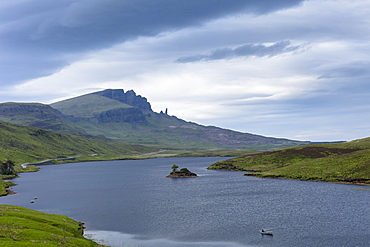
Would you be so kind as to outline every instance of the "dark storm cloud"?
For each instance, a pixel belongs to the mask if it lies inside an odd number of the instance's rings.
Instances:
[[[299,46],[291,46],[290,41],[282,41],[269,46],[260,44],[254,45],[256,44],[249,44],[237,47],[233,49],[231,48],[226,48],[218,49],[206,55],[198,55],[186,57],[179,58],[176,62],[183,63],[193,62],[200,61],[206,61],[215,60],[228,59],[238,57],[244,57],[255,56],[259,57],[270,56],[275,56],[280,54],[297,50],[301,47]]]
[[[120,1],[114,0],[52,0],[15,0],[0,3],[0,81],[2,85],[47,75],[78,59],[78,55],[91,50],[107,47],[123,41],[136,38],[140,36],[152,36],[164,31],[174,30],[189,26],[198,25],[209,20],[236,13],[248,13],[263,14],[283,8],[290,7],[299,4],[303,0],[286,0],[282,1],[268,0],[255,1],[239,0],[149,0],[124,0]]]

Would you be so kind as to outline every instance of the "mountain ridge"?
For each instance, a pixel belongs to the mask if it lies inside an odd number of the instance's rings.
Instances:
[[[50,104],[47,108],[41,104],[37,106],[40,110],[49,110],[49,124],[42,127],[52,130],[69,134],[73,132],[75,134],[89,136],[127,144],[144,145],[152,148],[169,149],[199,150],[224,149],[255,149],[263,150],[307,144],[310,142],[297,141],[281,138],[275,138],[229,130],[213,126],[205,126],[183,120],[174,116],[168,116],[167,111],[158,113],[152,110],[150,104],[146,98],[138,95],[131,89],[126,92],[122,89],[107,89],[105,90],[83,95]],[[18,116],[0,115],[0,121],[4,121],[28,126],[41,127],[39,115],[28,112],[19,112]],[[10,105],[0,104],[0,112]],[[28,120],[23,116],[29,116]],[[50,108],[55,109],[54,113]]]

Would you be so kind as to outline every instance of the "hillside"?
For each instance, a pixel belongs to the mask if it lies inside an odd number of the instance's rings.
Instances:
[[[156,149],[179,150],[234,150],[241,149],[266,150],[306,144],[310,143],[285,139],[267,137],[224,129],[212,126],[204,126],[183,120],[167,114],[167,110],[159,113],[152,111],[151,106],[145,97],[138,95],[132,90],[125,92],[121,89],[109,89],[76,97],[47,105],[36,103],[6,103],[0,104],[0,121],[27,126],[36,127],[61,133],[77,135],[96,139],[108,142],[117,142],[122,144],[141,145]]]
[[[38,103],[2,103],[0,106],[0,121],[26,126],[42,128],[43,129],[51,130],[63,133],[79,135],[84,136],[89,136],[84,130],[79,128],[65,118],[62,113],[51,107],[50,106]]]
[[[182,120],[174,116],[170,116],[165,112],[156,113],[152,111],[150,103],[143,97],[130,90],[126,92],[121,89],[109,89],[97,92],[54,103],[50,105],[52,107],[63,113],[70,122],[87,133],[94,136],[103,136],[112,140],[123,143],[144,145],[149,147],[167,149],[201,150],[220,149],[271,149],[305,144],[309,143],[284,139],[272,138],[229,130],[211,126],[204,126]]]
[[[211,169],[249,171],[253,171],[253,173],[247,173],[248,176],[254,176],[276,178],[286,178],[304,180],[313,180],[333,182],[342,182],[370,184],[370,138],[367,138],[344,143],[339,143],[310,145],[280,149],[278,150],[254,154],[232,159],[215,163],[208,168]]]
[[[103,246],[83,237],[83,224],[71,219],[66,216],[50,214],[45,213],[21,207],[9,205],[0,205],[0,211],[1,215],[0,220],[0,245],[3,246],[76,246],[86,247],[91,246]]]
[[[16,164],[32,162],[37,162],[43,160],[70,157],[82,155],[87,156],[92,155],[96,155],[96,159],[103,159],[118,158],[126,156],[130,156],[154,151],[151,149],[145,148],[141,146],[135,146],[112,143],[107,143],[97,140],[86,138],[79,136],[63,134],[38,128],[21,126],[3,122],[0,122],[0,161],[2,162],[8,159],[13,160]]]

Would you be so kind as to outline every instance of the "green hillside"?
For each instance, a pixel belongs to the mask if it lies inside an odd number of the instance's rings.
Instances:
[[[92,136],[103,136],[117,142],[130,144],[141,145],[160,149],[183,150],[203,150],[252,149],[256,150],[261,149],[271,149],[306,144],[309,142],[303,142],[284,139],[266,137],[224,129],[212,126],[204,126],[190,122],[185,121],[174,116],[170,116],[165,112],[157,113],[152,111],[150,104],[146,99],[135,94],[132,90],[125,92],[121,89],[108,89],[102,91],[93,93],[54,103],[49,105],[66,115],[73,116],[70,120],[76,126]]]
[[[254,176],[276,178],[286,178],[304,180],[313,180],[333,182],[342,182],[370,184],[370,138],[367,138],[344,143],[310,145],[287,148],[245,156],[215,163],[210,166],[209,169],[252,171],[254,172],[245,175]]]
[[[4,247],[11,246],[60,246],[83,247],[103,246],[83,237],[83,224],[71,219],[66,216],[49,214],[16,206],[6,205],[0,205],[0,226],[0,245]]]
[[[86,132],[69,121],[58,111],[47,105],[42,104],[38,103],[2,103],[0,106],[0,121],[7,122],[20,125],[32,127],[36,127],[68,134],[71,134],[85,136],[89,136]]]
[[[128,105],[112,99],[98,95],[94,94],[89,94],[87,95],[81,96],[70,99],[65,100],[51,104],[50,106],[62,112],[66,115],[70,115],[75,117],[90,118],[94,117],[94,115],[99,113],[118,108],[128,108],[133,107]]]
[[[282,148],[310,143],[286,139],[267,137],[224,129],[213,126],[204,126],[194,123],[185,121],[174,116],[167,115],[167,111],[158,113],[152,111],[150,103],[142,96],[138,95],[132,90],[125,92],[121,89],[107,89],[102,91],[84,95],[47,105],[36,103],[8,103],[0,104],[0,121],[50,130],[66,134],[73,134],[105,141],[124,144],[139,145],[157,149],[178,150],[240,150],[244,149],[261,150]]]
[[[91,155],[95,155],[94,159],[110,159],[131,156],[153,151],[154,150],[140,146],[136,146],[113,143],[107,143],[93,139],[90,139],[79,136],[63,134],[55,132],[37,128],[20,126],[3,122],[0,122],[0,161],[4,161],[9,159],[13,161],[17,164],[33,162],[37,162],[43,160],[78,156],[82,155],[86,160]]]

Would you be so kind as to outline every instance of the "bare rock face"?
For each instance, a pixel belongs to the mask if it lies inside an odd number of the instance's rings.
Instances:
[[[183,168],[178,171],[172,171],[167,177],[173,178],[177,178],[192,177],[197,177],[197,174],[190,172],[187,168]]]
[[[148,102],[146,98],[136,94],[133,90],[130,90],[126,92],[125,93],[123,89],[108,89],[98,92],[94,93],[101,96],[102,96],[119,101],[126,104],[139,108],[139,109],[148,110],[152,111],[150,103]]]
[[[102,123],[117,122],[125,122],[133,124],[139,124],[143,125],[147,124],[147,122],[144,115],[140,109],[136,108],[132,107],[134,108],[120,108],[114,109],[104,112],[101,113],[95,116],[98,120],[98,121]]]

